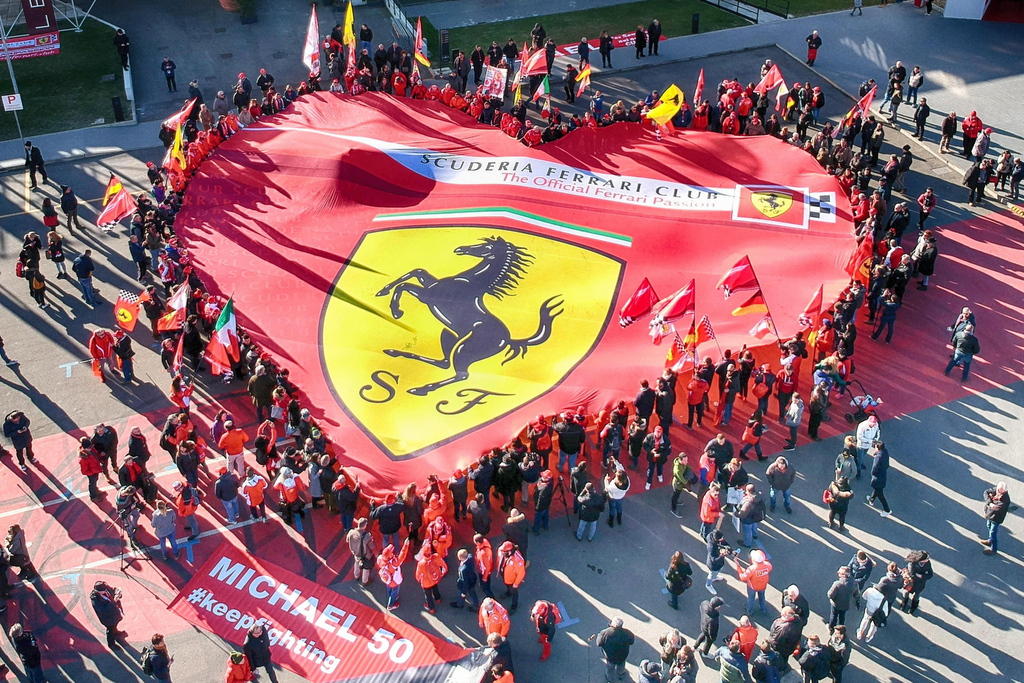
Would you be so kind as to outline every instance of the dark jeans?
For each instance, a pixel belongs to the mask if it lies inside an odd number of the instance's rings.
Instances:
[[[846,610],[839,610],[834,605],[830,605],[830,607],[828,623],[830,631],[833,630],[836,625],[845,625],[845,620]]]
[[[703,630],[693,646],[695,651],[698,650],[702,650],[705,655],[709,653],[710,649],[714,644],[717,634],[718,633],[710,633]]]
[[[278,683],[276,673],[272,664],[267,664],[262,667],[267,673],[268,678],[271,683]],[[252,667],[255,674],[258,667]]]
[[[652,460],[649,460],[648,465],[646,483],[651,484],[655,474],[660,478],[663,476],[664,460],[660,460],[656,462]]]
[[[753,444],[747,443],[739,450],[739,455],[742,459],[749,450],[753,449],[758,459],[764,458],[761,447],[760,442]]]
[[[518,587],[506,584],[506,596],[511,596],[511,602],[509,608],[510,611],[514,611],[518,609],[519,595],[519,589]]]
[[[95,499],[99,497],[100,493],[97,486],[98,474],[87,475],[88,482],[88,486],[89,494],[91,499]]]
[[[828,518],[830,526],[836,521],[838,521],[840,527],[844,527],[847,510],[838,510],[830,509]]]
[[[611,53],[606,54],[601,52],[602,62],[602,67],[607,68],[611,68],[612,66]]]
[[[29,460],[34,459],[34,454],[32,448],[31,442],[23,448],[16,448],[15,451],[16,456],[20,465],[25,466],[25,456],[27,455]]]
[[[682,489],[674,489],[671,499],[671,509],[673,512],[677,509],[680,496],[682,492]]]
[[[434,610],[436,607],[436,601],[441,601],[441,596],[436,585],[435,586],[423,589],[425,600],[425,607],[429,610]]]
[[[698,426],[702,425],[704,410],[704,404],[702,402],[695,405],[688,405],[688,411],[687,426],[692,428],[695,416]]]
[[[870,337],[873,339],[878,339],[884,329],[886,332],[885,342],[890,343],[893,335],[895,319],[893,318],[888,319],[884,318],[881,318],[877,327]]]
[[[970,187],[968,202],[970,203],[974,203],[983,201],[985,197],[985,183],[980,183]]]
[[[818,438],[818,430],[824,416],[823,412],[811,411],[809,415],[808,428],[808,435],[813,439]]]
[[[872,503],[876,500],[880,502],[884,511],[887,512],[892,512],[884,495],[884,487],[878,487],[872,486],[872,492],[867,499]]]

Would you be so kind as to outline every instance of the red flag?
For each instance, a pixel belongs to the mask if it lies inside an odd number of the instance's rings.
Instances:
[[[754,88],[754,91],[763,96],[770,90],[774,90],[778,85],[784,81],[781,71],[775,63],[769,70],[761,80]]]
[[[760,288],[748,256],[744,256],[728,271],[723,276],[716,286],[717,289],[723,289],[726,300],[730,297],[732,293],[745,290],[759,290]]]
[[[157,331],[170,331],[182,328],[186,315],[186,309],[187,303],[191,295],[191,288],[187,282],[183,283],[167,301],[167,305],[170,310],[164,315],[157,320]]]
[[[103,226],[113,224],[124,218],[133,214],[137,209],[137,204],[133,196],[123,187],[103,209],[95,221],[97,226]]]
[[[707,315],[703,315],[697,325],[697,346],[707,341],[717,340],[713,328]]]
[[[171,362],[171,370],[174,374],[178,374],[183,363],[183,356],[184,352],[183,348],[184,336],[183,332],[179,334],[178,341],[174,355]]]
[[[755,313],[768,313],[768,309],[764,298],[761,291],[757,290],[753,295],[748,298],[745,302],[732,311],[732,316],[740,316]]]
[[[102,199],[102,206],[107,206],[111,199],[115,197],[123,188],[123,184],[117,176],[113,174],[111,174]]]
[[[121,289],[114,306],[114,315],[117,325],[129,333],[134,330],[138,319],[140,303],[144,300],[142,296],[133,293],[127,290]],[[143,292],[143,293],[148,301],[148,294]]]
[[[695,107],[700,106],[705,81],[704,80],[704,71],[702,66],[699,73],[695,89],[693,100],[693,106]]]
[[[619,324],[624,328],[636,321],[637,318],[650,312],[659,299],[647,277],[645,277],[635,292],[623,305],[620,310]]]
[[[812,327],[820,314],[823,301],[823,285],[820,285],[816,292],[799,317],[798,321],[801,327],[806,328]]]
[[[188,100],[178,112],[163,121],[162,125],[173,130],[181,126],[190,115],[193,108],[198,98],[193,98]]]
[[[654,320],[650,324],[650,328],[649,333],[652,339],[653,344],[659,345],[664,338],[675,328],[672,325]]]
[[[546,54],[544,48],[539,48],[531,54],[522,65],[521,72],[522,76],[544,75],[548,74],[548,70]]]
[[[781,114],[784,114],[784,110],[788,109],[789,89],[783,81],[779,86],[779,88],[776,94],[776,102],[775,111]]]
[[[416,32],[414,42],[414,60],[425,67],[430,68],[431,63],[423,53],[424,41],[422,31],[421,17],[417,17]]]
[[[874,248],[874,241],[871,231],[867,231],[864,237],[853,252],[850,257],[845,267],[845,271],[853,278],[859,280],[866,285],[870,282],[870,271]]]
[[[749,332],[750,335],[760,339],[772,333],[774,329],[774,326],[770,315],[764,315],[758,322]]]
[[[685,357],[686,347],[683,341],[680,337],[678,333],[676,333],[666,355],[665,366],[666,368],[670,368]]]
[[[698,339],[697,324],[695,316],[693,320],[692,318],[690,328],[686,336],[683,340],[683,344],[686,349],[691,350],[695,349],[699,342]],[[706,315],[702,320],[702,321],[706,319]]]
[[[667,323],[678,319],[695,311],[695,280],[691,279],[688,284],[670,296],[658,302],[653,309],[655,323]]]
[[[845,126],[852,120],[855,114],[859,112],[863,116],[867,116],[876,93],[877,89],[877,85],[872,87],[870,91],[864,95],[852,109],[848,113],[844,118],[841,125]]]

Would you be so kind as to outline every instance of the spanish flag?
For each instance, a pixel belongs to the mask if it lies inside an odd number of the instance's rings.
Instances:
[[[417,20],[414,47],[414,59],[425,67],[430,68],[431,63],[423,53],[424,42],[423,37],[421,19],[419,16]]]
[[[122,183],[116,175],[111,174],[102,199],[102,206],[107,206],[111,199],[117,195],[123,187]]]
[[[660,125],[663,125],[670,121],[679,111],[681,107],[685,102],[685,95],[675,84],[671,84],[661,96],[657,105],[647,112],[646,117],[654,121]]]
[[[732,316],[740,316],[755,313],[768,313],[768,307],[759,288],[754,294],[738,307],[732,311]]]

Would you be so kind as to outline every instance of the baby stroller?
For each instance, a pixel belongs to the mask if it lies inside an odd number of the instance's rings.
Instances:
[[[850,405],[854,408],[854,412],[844,414],[846,421],[852,424],[858,424],[872,415],[877,415],[876,407],[885,402],[879,397],[874,396],[867,392],[860,380],[852,379],[849,384],[858,386],[861,393],[850,400]]]

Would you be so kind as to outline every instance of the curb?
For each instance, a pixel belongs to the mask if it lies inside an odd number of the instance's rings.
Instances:
[[[70,161],[78,161],[110,155],[112,153],[124,153],[159,146],[159,140],[155,140],[153,145],[117,147],[111,146],[86,149],[76,148],[80,153],[69,153],[65,156],[50,159],[46,161],[47,165],[64,163]],[[150,122],[141,122],[134,120],[113,123],[55,132],[45,135],[68,135],[81,134],[87,136],[90,131],[113,128],[124,128],[132,126],[139,126]],[[23,169],[23,159],[9,159],[0,163],[0,175],[5,175]],[[83,142],[82,147],[89,147],[89,142]],[[45,142],[45,136],[35,138]]]

